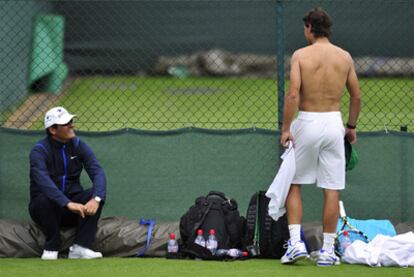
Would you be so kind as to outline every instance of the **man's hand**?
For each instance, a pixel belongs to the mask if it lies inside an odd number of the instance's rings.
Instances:
[[[85,217],[85,206],[81,204],[73,202],[69,202],[67,205],[67,208],[71,211],[78,214],[83,218]]]
[[[282,146],[287,148],[288,146],[288,142],[291,141],[293,142],[293,138],[290,132],[291,131],[282,131],[281,138],[281,144]]]
[[[95,215],[99,207],[99,202],[98,202],[94,199],[90,199],[85,205],[85,213],[90,216]]]
[[[345,130],[345,134],[348,140],[351,144],[355,144],[357,140],[357,138],[356,129],[352,129],[346,128]]]

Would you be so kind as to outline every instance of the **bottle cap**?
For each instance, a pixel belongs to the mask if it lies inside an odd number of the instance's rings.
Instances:
[[[215,230],[214,229],[210,229],[210,233],[209,231],[210,235],[215,235]]]
[[[202,235],[203,233],[202,229],[198,229],[197,231],[197,235]]]
[[[170,239],[174,240],[175,238],[175,234],[173,233],[170,234]]]

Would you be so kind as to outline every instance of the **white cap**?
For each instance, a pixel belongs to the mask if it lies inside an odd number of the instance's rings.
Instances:
[[[44,119],[44,126],[46,130],[48,128],[55,124],[62,125],[66,124],[73,119],[76,115],[73,115],[68,112],[65,108],[61,107],[54,107],[47,112]]]

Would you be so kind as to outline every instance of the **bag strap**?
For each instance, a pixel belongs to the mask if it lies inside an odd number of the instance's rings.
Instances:
[[[206,248],[194,243],[195,242],[190,242],[186,245],[180,250],[182,255],[186,258],[186,256],[192,258],[206,260],[218,260],[222,257],[217,257],[215,256]]]
[[[155,220],[153,219],[146,220],[143,218],[141,218],[140,223],[140,225],[149,225],[148,231],[147,234],[146,244],[144,248],[140,251],[137,252],[135,256],[138,257],[143,257],[150,246],[151,242],[152,234],[153,229],[155,225]]]
[[[256,195],[256,210],[255,225],[254,232],[253,245],[260,246],[260,224],[259,215],[260,217],[259,211],[260,199],[260,195],[258,192]]]
[[[197,231],[204,221],[211,208],[212,205],[213,204],[207,201],[208,203],[208,204],[205,210],[202,215],[201,219],[199,221],[195,222],[194,226],[191,233],[192,234],[189,238],[188,241],[193,242],[194,238],[195,240],[195,235]]]

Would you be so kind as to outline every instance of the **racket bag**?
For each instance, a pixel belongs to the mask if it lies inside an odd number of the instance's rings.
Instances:
[[[289,233],[286,213],[276,221],[271,218],[268,213],[269,198],[265,197],[265,191],[259,191],[252,196],[247,209],[246,220],[246,230],[245,243],[250,254],[250,256],[260,258],[273,258],[278,259],[282,257],[286,250],[284,246],[287,242],[289,238]]]

